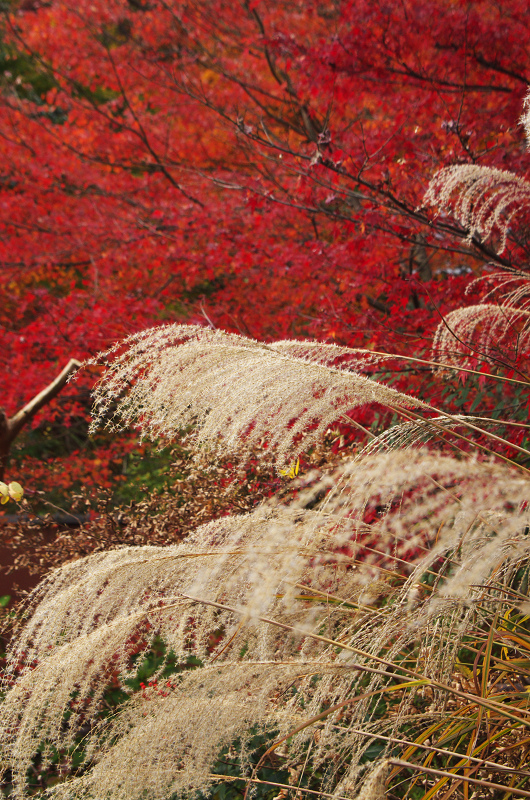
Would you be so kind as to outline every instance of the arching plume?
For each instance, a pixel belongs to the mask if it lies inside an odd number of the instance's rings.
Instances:
[[[365,352],[323,344],[313,345],[297,342],[281,342],[266,344],[235,335],[196,326],[172,325],[146,331],[125,341],[126,350],[107,364],[108,368],[95,392],[95,426],[105,419],[111,428],[132,424],[139,425],[145,435],[155,438],[174,435],[174,431],[193,426],[197,445],[206,445],[215,453],[250,451],[253,445],[264,439],[268,441],[271,461],[280,467],[319,440],[328,428],[347,411],[368,403],[379,403],[385,406],[422,407],[423,403],[417,399],[376,382],[344,366],[329,366],[330,362],[352,358],[356,366],[366,358]]]
[[[374,455],[341,466],[334,474],[306,485],[290,507],[273,502],[241,517],[225,518],[199,528],[184,543],[169,547],[124,548],[75,561],[53,572],[28,601],[26,624],[8,654],[0,728],[2,768],[12,772],[16,797],[24,798],[26,774],[38,750],[45,765],[57,749],[66,753],[81,730],[87,731],[83,772],[49,791],[54,797],[147,800],[205,790],[216,780],[211,768],[223,748],[239,740],[241,773],[252,779],[250,740],[257,731],[289,742],[282,757],[286,766],[304,760],[322,772],[321,788],[350,798],[365,778],[362,757],[374,736],[399,731],[413,705],[413,695],[402,691],[396,713],[382,723],[371,700],[374,692],[384,693],[415,681],[397,657],[408,646],[419,647],[425,682],[434,681],[438,691],[452,692],[444,682],[457,654],[476,601],[487,593],[498,593],[520,561],[530,555],[527,481],[505,469],[470,458],[459,460],[422,451],[408,450]],[[111,674],[119,673],[123,683],[136,672],[131,656],[147,651],[158,634],[182,663],[193,653],[205,666],[177,674],[162,685],[137,694],[111,720],[98,719],[98,708]],[[446,576],[434,567],[442,557],[451,567]],[[422,715],[423,725],[439,717],[435,711]],[[322,498],[314,511],[306,508],[314,498]],[[381,595],[389,601],[373,606]]]
[[[504,251],[509,228],[513,217],[525,207],[530,206],[530,183],[517,175],[503,170],[472,164],[450,166],[441,170],[432,178],[424,198],[425,204],[434,206],[441,212],[450,210],[453,215],[468,232],[469,242],[475,237],[485,241],[496,228],[500,236],[499,254]]]
[[[487,303],[460,308],[447,314],[436,330],[432,345],[432,353],[435,360],[457,367],[475,366],[479,363],[489,361],[496,363],[507,356],[514,361],[519,354],[527,354],[530,343],[530,310]]]

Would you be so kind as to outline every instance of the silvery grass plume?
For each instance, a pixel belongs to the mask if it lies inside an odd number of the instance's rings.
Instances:
[[[440,416],[397,423],[371,439],[368,443],[359,453],[358,458],[362,458],[367,455],[379,451],[388,451],[408,448],[418,445],[424,445],[434,439],[439,438],[441,434],[452,431],[461,426],[466,427],[471,423],[477,425],[484,424],[483,418],[470,415],[454,415],[450,417]]]
[[[520,310],[530,310],[530,280],[527,273],[517,269],[505,268],[504,271],[496,271],[483,275],[471,282],[466,289],[467,294],[480,283],[491,284],[484,298],[483,302],[495,301],[497,305],[507,308],[516,308]]]
[[[448,366],[461,367],[473,367],[479,362],[503,363],[507,356],[512,362],[521,354],[528,355],[530,343],[530,310],[489,303],[484,303],[457,309],[447,314],[437,328],[432,345],[432,357]]]
[[[118,800],[152,800],[207,791],[217,779],[212,768],[223,747],[238,746],[242,776],[250,784],[257,774],[250,762],[252,736],[260,732],[278,746],[283,765],[320,771],[320,789],[348,799],[370,783],[362,761],[368,747],[379,740],[441,720],[442,700],[418,716],[413,700],[427,684],[441,699],[453,691],[450,678],[460,644],[487,592],[500,609],[504,600],[503,587],[521,561],[530,555],[528,481],[505,468],[467,458],[458,460],[422,450],[374,454],[342,466],[332,475],[308,483],[289,506],[273,500],[249,514],[224,518],[200,527],[181,544],[168,547],[129,547],[90,556],[53,571],[28,600],[25,624],[11,645],[7,658],[0,725],[1,766],[11,772],[14,798],[27,797],[26,774],[39,751],[44,768],[58,749],[65,759],[81,730],[85,733],[85,760],[80,773],[49,790],[49,797]],[[153,687],[135,695],[110,719],[97,720],[103,692],[116,672],[123,682],[136,673],[132,655],[145,652],[159,635],[183,664],[194,653],[205,666],[175,675],[161,691]],[[392,714],[379,718],[376,700],[391,693],[398,700]],[[408,668],[402,657],[411,647],[422,674]],[[308,510],[309,501],[326,493],[318,509]],[[385,765],[372,776],[381,782]]]
[[[530,183],[521,177],[508,171],[474,164],[463,164],[447,167],[437,172],[430,182],[423,203],[436,207],[440,213],[451,209],[454,216],[467,231],[469,242],[475,237],[485,241],[496,228],[500,236],[499,254],[504,251],[511,222],[513,218],[522,208],[530,206]],[[525,131],[528,146],[530,146],[530,90],[524,100],[524,112],[521,118]]]
[[[472,281],[466,292],[483,283],[490,284],[481,304],[460,308],[446,315],[438,326],[433,339],[432,357],[451,367],[474,367],[479,361],[495,363],[515,362],[520,356],[528,357],[530,344],[530,282],[527,275],[518,270],[508,270],[504,272],[497,271]],[[441,368],[437,371],[442,374],[445,370]]]
[[[478,362],[503,363],[516,361],[520,356],[528,357],[530,345],[530,281],[526,273],[508,268],[505,272],[497,271],[483,275],[471,282],[466,289],[466,294],[486,283],[487,289],[481,303],[457,309],[447,314],[438,325],[431,348],[432,358],[450,367],[475,367]],[[442,375],[445,369],[441,367],[436,371]]]
[[[433,357],[453,366],[469,366],[477,357],[486,361],[494,361],[512,349],[511,359],[515,359],[528,348],[530,336],[530,312],[528,308],[528,279],[526,275],[508,268],[506,274],[489,275],[487,279],[497,278],[497,284],[488,294],[502,294],[501,302],[480,304],[458,309],[448,314],[437,328],[432,347]],[[452,165],[437,172],[430,182],[424,198],[424,204],[434,206],[439,213],[451,210],[453,215],[467,231],[470,243],[475,236],[485,241],[496,229],[500,235],[499,254],[504,251],[513,217],[524,208],[530,206],[530,183],[521,177],[507,171],[474,164]],[[524,101],[524,112],[521,120],[530,147],[530,90]]]
[[[525,130],[527,141],[530,146],[530,89],[523,102],[523,113],[521,117],[520,122],[523,126]]]
[[[207,445],[214,454],[249,452],[255,444],[267,439],[272,463],[281,467],[322,438],[326,430],[347,411],[368,403],[378,403],[385,406],[422,407],[421,401],[370,379],[347,366],[335,366],[336,362],[346,361],[354,366],[376,358],[363,351],[328,344],[284,341],[265,344],[240,336],[197,326],[175,324],[151,329],[135,335],[103,355],[107,369],[94,393],[95,427],[104,420],[111,429],[136,424],[153,439],[174,435],[176,430],[192,427],[197,445]]]
[[[431,180],[424,198],[424,204],[435,206],[440,213],[451,209],[453,215],[467,231],[469,242],[475,237],[485,241],[496,228],[500,235],[499,254],[504,251],[512,219],[522,208],[530,206],[530,182],[508,171],[472,164],[450,166],[441,170]]]

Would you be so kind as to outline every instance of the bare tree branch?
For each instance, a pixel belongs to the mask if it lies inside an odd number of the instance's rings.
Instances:
[[[12,443],[26,423],[32,419],[39,410],[58,395],[66,383],[69,376],[82,364],[76,359],[72,358],[58,375],[42,391],[37,394],[22,408],[9,418],[4,410],[0,408],[0,479],[2,479],[6,468]]]

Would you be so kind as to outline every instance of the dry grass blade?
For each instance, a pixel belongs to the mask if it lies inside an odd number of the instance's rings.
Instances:
[[[475,778],[469,776],[463,777],[450,772],[429,767],[425,765],[419,765],[399,759],[389,758],[389,763],[400,768],[405,768],[448,779],[453,779],[457,778],[461,781],[469,784],[503,792],[503,796],[512,795],[515,797],[530,797],[530,791],[510,786],[495,783],[487,780]],[[421,800],[427,800],[433,795],[427,792]]]
[[[384,357],[388,359],[393,359],[407,361],[426,365],[434,368],[442,374],[447,370],[451,372],[453,371],[460,372],[464,374],[472,374],[484,378],[484,374],[478,370],[467,368],[457,364],[451,364],[410,356],[404,354],[390,353],[386,354],[378,351],[374,351],[375,355]],[[501,375],[492,374],[487,376],[489,380],[497,381],[502,383],[518,385],[528,386],[528,381],[523,381]]]

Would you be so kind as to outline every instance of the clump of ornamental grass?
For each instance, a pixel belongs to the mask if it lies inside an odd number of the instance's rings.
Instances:
[[[433,784],[446,778],[430,754],[441,754],[446,770],[493,770],[481,753],[496,714],[498,741],[509,749],[529,724],[516,691],[512,704],[488,698],[489,680],[478,701],[473,689],[455,688],[452,676],[457,663],[475,675],[486,635],[485,595],[516,626],[523,613],[512,595],[514,570],[528,558],[527,478],[490,463],[401,449],[391,453],[373,453],[346,464],[329,476],[310,479],[293,504],[270,502],[248,514],[222,519],[199,528],[180,545],[168,547],[128,547],[76,561],[51,574],[28,601],[29,620],[8,654],[1,737],[5,768],[10,770],[14,796],[24,797],[28,772],[38,755],[42,771],[59,751],[70,753],[89,725],[82,772],[50,790],[52,795],[68,797],[160,797],[206,791],[217,779],[212,768],[221,750],[238,741],[241,776],[249,787],[257,776],[247,751],[257,730],[269,741],[269,752],[280,751],[283,766],[299,771],[302,788],[347,797],[377,788],[398,769],[434,770]],[[176,676],[160,693],[156,688],[137,695],[114,718],[97,722],[100,703],[112,673],[129,680],[136,670],[132,657],[145,652],[159,636],[183,664],[192,653],[204,663],[201,669]],[[476,719],[471,738],[468,719],[454,751],[449,747],[453,706],[457,702],[456,733],[463,708],[490,721],[484,731]],[[388,744],[387,759],[371,773],[364,762],[372,744]],[[487,656],[510,679],[514,670],[513,659],[502,652]],[[462,740],[466,735],[473,748],[462,761]],[[502,763],[495,774],[499,786],[507,775]],[[517,781],[526,776],[516,767]],[[470,651],[467,666],[461,656]]]
[[[321,791],[350,798],[370,779],[366,758],[374,742],[381,742],[389,780],[393,769],[414,769],[441,748],[445,767],[474,769],[492,719],[499,719],[501,744],[525,736],[530,722],[523,705],[490,698],[489,683],[481,695],[453,683],[456,663],[476,674],[475,651],[483,658],[488,613],[508,620],[501,648],[487,657],[508,678],[513,671],[510,635],[525,614],[513,582],[530,551],[527,477],[498,465],[422,451],[402,450],[366,456],[322,478],[308,478],[291,504],[267,503],[245,515],[224,518],[200,527],[182,543],[166,547],[127,547],[77,560],[51,573],[27,601],[27,620],[8,653],[0,734],[4,769],[9,769],[15,797],[25,797],[27,773],[38,754],[42,771],[58,752],[72,752],[81,733],[85,736],[83,771],[50,790],[51,796],[129,798],[184,796],[208,789],[217,779],[212,768],[220,752],[237,740],[244,786],[257,778],[247,748],[257,730],[269,741],[269,755],[278,750],[284,768],[298,769],[302,788]],[[175,676],[163,686],[135,695],[114,717],[97,722],[97,710],[112,674],[118,673],[124,683],[135,674],[134,656],[146,651],[159,636],[182,664],[194,654],[204,666]],[[453,709],[452,701],[489,721],[471,739],[467,728],[454,746],[441,747]],[[463,763],[462,738],[474,742]],[[410,742],[408,758],[402,758],[403,742]]]
[[[189,427],[202,460],[228,454],[243,459],[259,444],[265,461],[294,476],[296,459],[338,421],[352,420],[356,409],[375,402],[402,420],[353,457],[300,477],[291,499],[275,496],[249,511],[201,524],[180,543],[123,547],[77,559],[51,572],[26,601],[22,623],[6,656],[0,724],[0,764],[15,799],[33,794],[27,775],[61,757],[63,778],[44,792],[49,799],[158,800],[212,793],[224,778],[218,766],[227,757],[239,773],[226,775],[247,799],[263,781],[262,767],[275,763],[285,778],[271,782],[280,796],[345,798],[529,797],[530,686],[530,521],[528,468],[494,449],[511,446],[515,458],[528,452],[491,431],[483,419],[450,414],[363,375],[363,366],[383,356],[317,343],[282,342],[266,344],[219,331],[178,325],[143,332],[103,356],[107,369],[95,393],[96,420],[112,427],[133,423],[155,439]],[[513,208],[526,200],[526,185],[494,173],[460,169],[435,178],[428,198],[444,208],[456,190],[462,192],[457,210],[471,231],[488,234],[496,225],[506,237]],[[123,686],[132,685],[139,660],[161,639],[178,665],[201,664],[162,681],[163,664],[149,685],[109,716],[100,714],[106,689],[117,675]]]
[[[456,219],[467,229],[469,242],[475,237],[485,240],[496,230],[500,236],[500,254],[505,250],[512,219],[522,208],[530,206],[530,183],[523,178],[508,171],[474,164],[453,165],[439,171],[431,182],[425,198],[426,202],[437,207],[441,211],[451,208]]]

